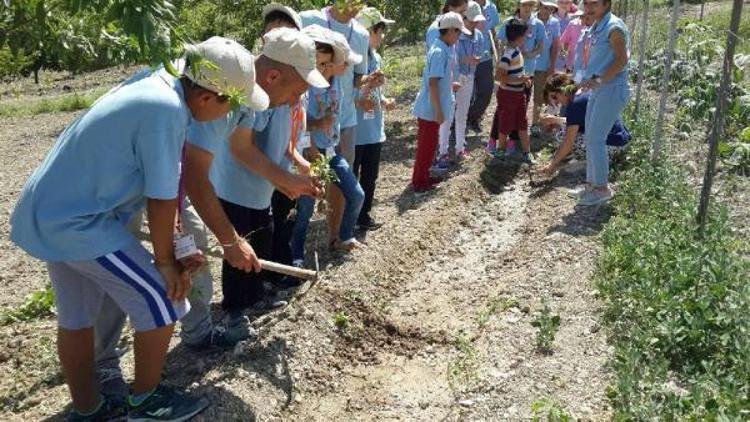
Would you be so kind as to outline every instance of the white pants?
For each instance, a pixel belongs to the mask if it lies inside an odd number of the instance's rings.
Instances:
[[[456,107],[453,118],[447,120],[440,126],[439,147],[439,156],[448,154],[449,146],[449,138],[451,126],[455,118],[455,134],[456,140],[455,153],[458,154],[465,149],[466,139],[466,130],[467,118],[473,94],[474,86],[474,75],[462,75],[463,82],[460,89],[456,94]]]

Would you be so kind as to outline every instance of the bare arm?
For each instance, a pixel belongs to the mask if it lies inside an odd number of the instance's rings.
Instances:
[[[183,301],[192,287],[189,273],[180,266],[175,259],[173,243],[177,205],[177,199],[163,200],[148,198],[147,203],[147,210],[150,235],[154,250],[154,257],[155,265],[165,281],[167,297],[174,301]]]
[[[548,73],[551,75],[555,73],[555,69],[560,49],[561,44],[559,36],[558,38],[554,38],[551,47],[550,61],[550,65]]]
[[[554,155],[552,159],[550,164],[553,168],[557,168],[564,159],[571,153],[574,148],[577,135],[578,135],[579,127],[578,125],[567,126],[566,131],[565,139],[564,141]]]
[[[613,64],[600,77],[603,83],[605,83],[615,78],[624,68],[628,61],[628,57],[625,39],[621,30],[613,30],[609,36],[610,44],[614,51],[615,58]]]
[[[431,78],[429,81],[429,87],[430,101],[435,111],[436,119],[439,124],[442,124],[445,119],[442,108],[440,103],[439,82],[440,78]]]

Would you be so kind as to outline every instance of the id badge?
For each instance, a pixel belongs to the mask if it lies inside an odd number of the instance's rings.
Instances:
[[[200,253],[195,243],[193,234],[176,234],[174,242],[174,248],[175,258],[178,260]]]

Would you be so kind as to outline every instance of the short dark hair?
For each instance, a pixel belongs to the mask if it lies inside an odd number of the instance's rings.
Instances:
[[[282,21],[287,24],[298,29],[296,24],[292,17],[282,11],[276,10],[269,13],[264,19],[264,27],[270,24],[278,21]]]
[[[514,42],[519,38],[524,37],[528,29],[528,25],[520,19],[516,18],[511,18],[505,25],[505,31],[508,42]]]
[[[372,31],[376,33],[380,31],[385,31],[387,28],[387,26],[385,22],[379,22],[371,28]]]
[[[318,52],[324,54],[329,54],[334,55],[334,50],[332,45],[325,43],[316,41],[315,43],[316,47],[316,52]]]
[[[449,8],[454,8],[459,7],[465,4],[468,4],[468,0],[446,0],[444,4],[444,6],[441,13],[445,13],[449,12]]]

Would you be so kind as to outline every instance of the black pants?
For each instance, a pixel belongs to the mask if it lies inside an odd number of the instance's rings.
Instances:
[[[365,197],[358,221],[363,222],[367,219],[372,208],[374,193],[379,173],[379,168],[381,157],[382,142],[373,144],[361,145],[356,145],[355,158],[353,169],[353,173],[359,180],[361,186],[365,193]]]
[[[471,104],[468,113],[467,122],[470,124],[480,123],[485,112],[490,104],[494,87],[494,71],[493,60],[489,60],[479,64],[476,69],[474,83],[474,89]]]
[[[263,283],[268,274],[265,270],[258,273],[245,271],[234,268],[225,259],[222,264],[222,289],[223,295],[222,308],[229,312],[242,310],[263,299],[265,295]],[[220,199],[221,204],[230,221],[239,235],[245,237],[254,250],[258,258],[269,259],[271,251],[271,220],[269,208],[258,210],[245,207]]]
[[[288,265],[292,265],[292,254],[290,244],[292,233],[294,226],[294,219],[289,218],[290,213],[296,206],[296,201],[289,198],[284,194],[277,190],[273,192],[271,206],[273,221],[272,261]]]

